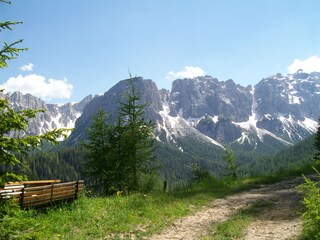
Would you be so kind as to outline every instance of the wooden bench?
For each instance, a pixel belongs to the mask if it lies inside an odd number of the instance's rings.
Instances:
[[[55,180],[42,180],[30,181],[14,182],[10,182],[6,184],[5,183],[5,187],[7,187],[17,185],[24,185],[26,187],[39,186],[44,185],[48,185],[54,183],[61,183],[61,180],[59,179]]]
[[[44,180],[42,181],[29,181],[18,183],[12,183],[6,184],[4,188],[0,190],[0,198],[5,199],[12,199],[14,202],[19,204],[21,208],[41,207],[46,206],[58,201],[65,200],[71,200],[76,199],[81,192],[83,192],[84,186],[84,181],[82,180],[71,182],[62,183],[58,180]]]

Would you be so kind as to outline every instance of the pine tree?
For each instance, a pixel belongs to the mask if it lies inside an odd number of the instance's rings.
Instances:
[[[99,110],[95,116],[93,117],[93,121],[91,127],[87,131],[89,139],[84,145],[87,150],[87,160],[84,165],[85,170],[85,174],[89,177],[90,183],[94,188],[97,193],[104,194],[108,194],[110,190],[112,183],[113,178],[112,169],[113,167],[111,159],[112,159],[111,154],[110,154],[112,150],[110,138],[113,130],[113,126],[107,123],[107,118],[106,114],[103,110]]]
[[[140,93],[137,93],[134,84],[133,79],[129,79],[129,88],[125,97],[125,102],[120,103],[120,111],[118,116],[116,125],[109,124],[103,111],[99,111],[93,119],[93,123],[88,130],[88,135],[89,139],[85,146],[88,151],[88,159],[84,166],[86,174],[90,177],[96,189],[100,194],[109,194],[115,191],[121,191],[125,190],[130,192],[139,190],[142,178],[153,173],[155,169],[154,142],[152,136],[153,124],[145,119],[145,108],[148,104],[140,104]]]
[[[318,161],[320,161],[320,118],[318,122],[318,127],[317,132],[315,136],[315,145],[318,150],[318,152],[315,156],[315,160]]]
[[[15,172],[13,166],[25,164],[23,160],[17,158],[17,154],[27,155],[31,149],[36,148],[45,141],[48,141],[52,143],[56,142],[56,139],[62,135],[65,135],[66,129],[54,130],[43,135],[31,136],[26,135],[28,128],[28,120],[36,117],[37,112],[43,112],[43,110],[27,110],[15,111],[9,104],[8,100],[0,98],[0,185],[3,185],[5,182],[21,180],[26,177]],[[26,50],[26,48],[18,48],[15,46],[23,41],[19,40],[9,44],[5,42],[0,52],[0,69],[8,66],[7,62],[18,57],[20,52]],[[0,30],[12,30],[12,26],[22,23],[20,22],[6,21],[4,22],[0,22]],[[0,0],[0,2],[9,3],[11,1]],[[10,133],[14,133],[15,137],[11,137]],[[4,90],[0,90],[1,94]]]
[[[226,149],[224,159],[226,161],[227,165],[228,175],[235,179],[237,178],[237,173],[238,165],[237,160],[231,149],[227,148]]]
[[[2,49],[0,51],[0,69],[8,66],[8,64],[7,62],[14,59],[18,57],[20,52],[23,51],[27,50],[27,48],[21,48],[15,47],[19,44],[23,42],[23,40],[21,39],[19,40],[14,42],[7,44],[9,43],[4,42]],[[7,21],[3,22],[0,22],[0,31],[3,30],[14,30],[11,28],[15,25],[20,24],[23,22],[13,21]],[[0,3],[7,3],[11,4],[11,1],[1,0],[0,1]]]
[[[62,135],[66,137],[65,133],[66,129],[56,129],[43,135],[37,135],[33,136],[29,135],[25,135],[28,129],[28,120],[36,117],[37,112],[43,112],[40,110],[26,110],[16,111],[9,106],[9,102],[5,99],[0,99],[0,165],[5,166],[0,173],[0,185],[2,185],[6,182],[11,181],[20,181],[26,177],[8,170],[13,168],[9,166],[24,165],[23,156],[28,154],[30,150],[36,148],[40,145],[47,141],[52,143],[56,142],[56,139]],[[10,137],[10,133],[15,132],[14,137]],[[21,155],[17,158],[17,154]]]
[[[126,186],[129,191],[135,191],[139,189],[139,181],[143,176],[152,174],[156,169],[154,151],[154,142],[152,135],[153,126],[151,121],[145,119],[145,109],[148,105],[148,103],[140,104],[141,96],[140,91],[137,91],[134,85],[134,77],[129,80],[129,88],[126,94],[126,101],[128,102],[121,103],[120,108],[121,108],[120,113],[121,125],[123,128],[123,150],[125,154],[126,164]]]

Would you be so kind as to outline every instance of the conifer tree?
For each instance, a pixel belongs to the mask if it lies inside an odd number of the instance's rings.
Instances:
[[[112,125],[107,123],[107,117],[105,112],[100,109],[93,118],[92,125],[87,131],[89,139],[84,145],[87,150],[87,161],[84,163],[85,173],[90,179],[90,183],[94,188],[97,193],[103,194],[107,194],[109,191],[111,186],[112,180],[111,168],[113,167],[109,157],[112,149],[110,140],[111,132],[113,129]]]
[[[226,161],[227,165],[228,175],[235,179],[237,178],[237,173],[238,165],[237,160],[231,149],[227,148],[226,149],[224,159]]]
[[[45,141],[53,143],[57,141],[55,140],[62,135],[66,137],[66,129],[56,129],[43,135],[31,136],[26,135],[28,128],[28,120],[36,117],[37,112],[43,112],[43,110],[27,110],[15,111],[10,105],[7,99],[0,98],[0,186],[9,181],[16,181],[25,179],[25,176],[9,170],[15,165],[20,165],[24,163],[23,159],[17,158],[17,154],[28,154],[31,149],[36,148]],[[8,61],[15,59],[21,51],[28,50],[25,48],[18,48],[17,45],[23,41],[19,40],[10,44],[4,42],[1,50],[0,51],[0,70],[8,66]],[[22,23],[20,22],[7,21],[3,22],[0,22],[0,31],[5,30],[11,30],[14,25]],[[0,0],[0,3],[11,3],[10,1]],[[14,137],[9,137],[13,134],[14,132]],[[2,95],[3,90],[0,90]]]
[[[120,104],[121,111],[120,112],[121,125],[123,128],[123,150],[125,154],[126,162],[126,184],[129,191],[134,191],[139,189],[139,180],[145,175],[152,174],[156,169],[154,151],[154,141],[152,137],[153,125],[151,121],[145,119],[145,109],[148,105],[148,103],[140,103],[141,95],[139,91],[137,91],[134,85],[134,78],[129,79],[129,88],[126,95],[126,102]]]
[[[8,64],[7,62],[14,59],[18,57],[20,52],[23,51],[27,50],[27,48],[19,48],[16,46],[24,41],[21,39],[11,43],[4,42],[1,50],[0,51],[0,69],[1,69],[8,66]],[[18,24],[22,24],[22,22],[14,21],[7,21],[3,22],[0,22],[0,31],[5,30],[13,30],[13,26]],[[0,1],[0,3],[7,3],[11,4],[11,1],[1,0]]]
[[[315,145],[318,150],[318,152],[315,156],[316,161],[320,161],[320,118],[318,122],[318,127],[317,132],[315,136]]]
[[[140,179],[153,173],[155,169],[154,142],[152,136],[153,124],[145,119],[145,108],[147,104],[140,104],[140,95],[135,88],[133,79],[129,79],[129,88],[125,96],[125,101],[120,104],[120,109],[116,124],[114,125],[109,124],[103,111],[99,111],[94,118],[91,126],[88,130],[88,135],[89,139],[85,146],[88,151],[88,160],[84,165],[85,171],[92,180],[96,189],[100,194],[109,194],[115,191],[120,191],[127,190],[128,192],[140,190]]]

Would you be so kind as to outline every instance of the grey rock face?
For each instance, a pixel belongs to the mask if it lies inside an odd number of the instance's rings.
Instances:
[[[317,122],[320,112],[320,84],[319,73],[316,72],[309,74],[300,70],[296,73],[291,75],[283,76],[278,74],[261,80],[255,87],[255,99],[257,103],[256,113],[260,118],[257,124],[260,127],[268,130],[280,136],[288,138],[292,143],[302,139],[315,131],[315,126],[310,125],[311,121]]]
[[[158,90],[154,82],[139,77],[135,79],[136,88],[140,90],[142,102],[148,102],[151,104],[146,109],[147,116],[157,125],[158,137],[160,141],[168,141],[175,145],[177,139],[191,134],[208,137],[218,144],[249,143],[256,143],[257,138],[263,145],[263,140],[266,135],[285,145],[296,142],[315,132],[317,119],[320,114],[320,73],[314,73],[308,74],[300,71],[294,74],[285,76],[281,74],[262,79],[257,85],[245,87],[236,84],[231,80],[225,81],[219,81],[211,76],[197,77],[193,79],[178,79],[173,82],[171,91],[163,89]],[[110,122],[115,122],[120,102],[124,100],[124,93],[128,87],[125,80],[118,83],[103,95],[92,100],[84,109],[82,116],[77,120],[75,130],[69,138],[73,141],[86,137],[85,130],[91,123],[92,115],[100,108],[110,114]],[[255,140],[250,142],[252,135]]]
[[[198,130],[202,133],[211,138],[216,140],[221,143],[229,143],[234,141],[241,137],[241,135],[242,131],[240,127],[235,125],[229,120],[225,118],[221,118],[215,123],[212,119],[211,117],[207,116],[206,117],[201,119],[197,125],[196,128]]]
[[[239,85],[237,85],[231,80],[224,82],[220,82],[216,79],[209,76],[199,77],[192,79],[178,79],[173,82],[171,94],[171,101],[174,107],[174,112],[181,113],[181,117],[186,119],[190,118],[198,118],[207,114],[211,116],[224,116],[230,118],[235,121],[246,121],[251,114],[252,99],[249,90]]]
[[[82,139],[86,138],[86,129],[90,126],[92,121],[92,117],[99,109],[103,110],[108,114],[110,123],[115,123],[120,109],[120,103],[125,101],[125,95],[128,90],[129,86],[128,80],[123,80],[118,83],[114,86],[102,96],[96,97],[86,105],[81,116],[77,120],[75,124],[75,129],[72,133],[68,140],[71,143],[76,142]],[[141,104],[147,103],[148,105],[145,110],[146,110],[146,117],[150,119],[154,122],[160,121],[162,120],[158,112],[162,110],[162,105],[160,96],[159,91],[156,85],[153,81],[149,80],[145,80],[141,77],[135,77],[134,80],[135,90],[136,88],[141,97]]]
[[[309,74],[301,72],[298,72],[294,74],[279,78],[275,76],[264,79],[256,85],[256,93],[255,97],[259,103],[258,111],[259,115],[269,114],[273,114],[286,116],[290,115],[293,117],[301,119],[305,117],[317,119],[320,111],[320,107],[319,103],[320,99],[320,79],[316,77],[318,73]]]
[[[150,103],[146,108],[146,117],[153,121],[156,126],[156,136],[159,141],[168,142],[183,150],[183,146],[178,146],[178,138],[196,136],[219,146],[223,144],[252,144],[254,150],[257,143],[263,144],[265,137],[285,145],[297,142],[315,132],[317,128],[317,121],[320,114],[320,73],[315,72],[308,74],[301,70],[294,74],[284,75],[279,73],[273,76],[262,79],[257,85],[245,87],[235,84],[232,80],[220,81],[210,76],[198,77],[191,79],[178,79],[173,82],[171,91],[163,89],[159,90],[153,80],[146,80],[141,77],[134,78],[135,88],[139,90],[141,97],[141,103]],[[45,104],[42,100],[29,95],[24,95],[17,93],[8,96],[14,107],[18,109],[28,108],[39,109],[47,109],[47,113],[41,114],[30,125],[30,131],[37,134],[60,126],[69,127],[75,122],[75,128],[68,140],[70,144],[86,138],[86,129],[91,125],[92,117],[100,108],[108,113],[110,123],[115,123],[119,110],[119,103],[125,101],[125,95],[128,88],[128,80],[123,80],[107,91],[104,95],[95,97],[89,96],[79,103],[75,104],[68,103],[63,105]]]
[[[47,104],[39,98],[35,97],[30,94],[23,94],[19,92],[15,92],[11,94],[2,94],[0,97],[8,99],[11,106],[16,110],[23,110],[27,109],[40,110],[45,110],[45,113],[37,113],[36,118],[29,120],[28,126],[28,130],[27,134],[34,135],[42,134],[48,131],[52,130],[56,128],[73,128],[75,121],[82,113],[83,108],[87,103],[91,101],[92,97],[91,95],[84,98],[81,102],[72,104],[73,103],[62,104],[64,105],[54,104]]]
[[[246,138],[250,143],[249,135],[256,135],[259,140],[263,143],[263,136],[268,135],[286,144],[299,141],[316,131],[317,121],[320,114],[320,73],[313,73],[309,74],[300,70],[296,73],[291,75],[284,76],[280,73],[270,77],[262,79],[258,84],[253,87],[249,86],[246,88],[236,84],[231,80],[224,82],[208,76],[191,79],[179,79],[173,82],[170,98],[170,116],[179,116],[187,121],[194,118],[201,119],[191,124],[194,127],[203,134],[223,144],[231,144],[235,142],[242,142]],[[215,121],[211,120],[216,117]]]

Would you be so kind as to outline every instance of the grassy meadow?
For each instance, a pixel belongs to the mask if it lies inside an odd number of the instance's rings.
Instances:
[[[50,207],[44,210],[21,210],[17,207],[12,208],[7,208],[7,213],[4,217],[0,225],[0,239],[124,239],[141,238],[160,231],[171,224],[176,219],[185,216],[214,200],[234,193],[252,188],[261,183],[270,183],[278,181],[289,176],[301,175],[301,171],[311,170],[309,166],[304,169],[297,169],[267,176],[263,176],[252,178],[245,178],[234,180],[227,178],[217,180],[212,177],[207,177],[201,181],[195,182],[171,193],[164,193],[159,190],[143,194],[139,193],[129,195],[119,196],[115,195],[106,197],[89,197],[84,195],[72,203],[64,203]],[[230,224],[234,226],[239,225],[239,221],[244,224],[248,224],[252,218],[249,214],[244,212],[227,222],[228,226],[218,226],[219,229],[230,228]]]

